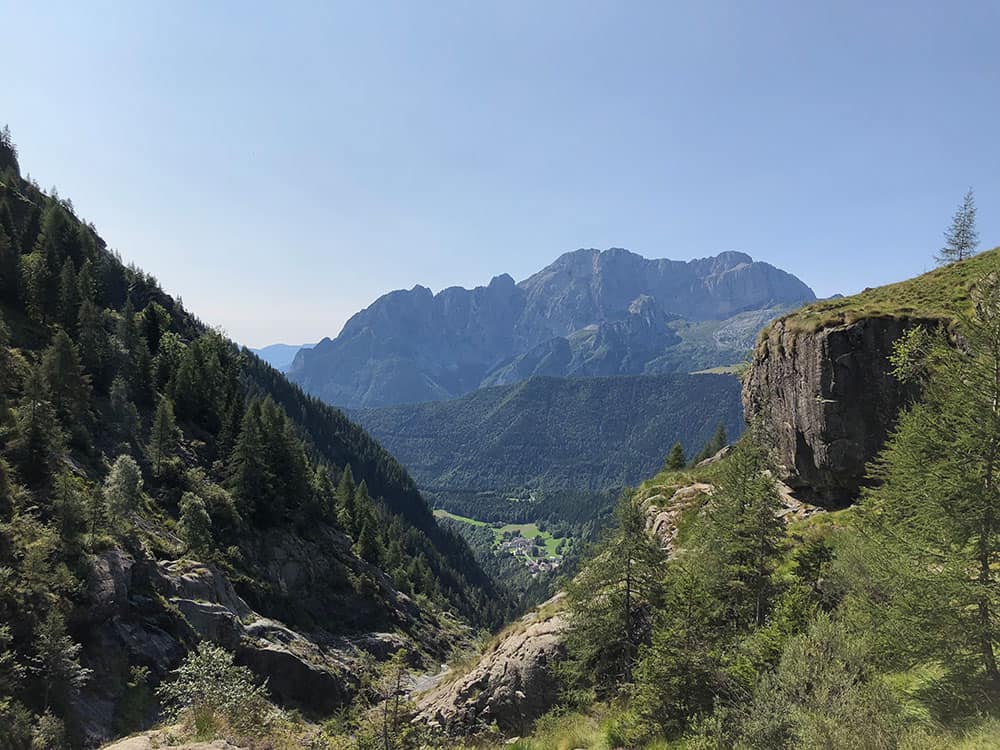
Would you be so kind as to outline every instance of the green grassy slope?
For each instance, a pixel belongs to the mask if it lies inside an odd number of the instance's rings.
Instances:
[[[815,302],[781,318],[787,325],[796,329],[814,331],[827,326],[846,324],[868,317],[925,318],[953,319],[955,315],[970,312],[972,304],[971,292],[978,280],[995,271],[1000,259],[1000,248],[994,248],[966,260],[943,266],[911,279],[867,290],[852,296]]]

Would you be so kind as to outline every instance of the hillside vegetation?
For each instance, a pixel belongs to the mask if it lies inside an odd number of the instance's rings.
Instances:
[[[482,496],[483,505],[510,497],[527,499],[533,491],[576,490],[582,492],[614,491],[647,477],[662,465],[669,447],[679,440],[691,456],[709,441],[721,422],[732,437],[743,429],[738,379],[724,375],[661,375],[602,378],[535,378],[514,385],[482,389],[456,400],[353,411],[354,416],[411,471],[419,486],[441,497],[445,507],[485,520],[498,520],[495,515],[476,514],[470,498],[461,509],[451,506],[446,498],[461,494]]]
[[[964,313],[953,321],[955,338],[920,327],[909,330],[896,346],[891,365],[895,376],[917,387],[919,398],[905,410],[870,471],[876,480],[854,507],[827,512],[797,504],[775,480],[768,433],[755,427],[723,459],[692,469],[661,472],[620,502],[615,530],[608,533],[568,589],[567,659],[559,669],[565,692],[561,707],[540,721],[535,735],[514,744],[519,747],[642,748],[987,748],[999,744],[1000,678],[996,656],[1000,610],[1000,516],[997,512],[996,449],[1000,442],[1000,351],[1000,257],[993,251],[905,284],[858,297],[885,301],[906,292],[933,305],[912,310],[919,317]],[[667,535],[668,550],[642,532],[652,527]],[[908,302],[877,310],[909,314]],[[841,309],[860,309],[857,300]]]
[[[404,468],[344,414],[306,395],[269,366],[196,319],[149,276],[112,253],[93,227],[76,216],[71,203],[21,177],[13,143],[5,130],[0,141],[0,748],[78,746],[86,740],[139,728],[157,715],[153,689],[196,640],[200,620],[184,618],[158,587],[216,581],[189,604],[201,613],[226,604],[247,615],[250,608],[275,621],[265,627],[297,628],[318,638],[317,659],[334,650],[334,639],[375,631],[396,632],[414,648],[443,655],[434,642],[449,630],[437,613],[451,610],[482,626],[500,622],[506,605],[459,536],[439,527]],[[275,678],[270,697],[303,691]],[[308,708],[326,704],[337,695],[304,695]],[[308,645],[307,640],[285,628],[281,640]],[[345,677],[343,699],[352,688]]]

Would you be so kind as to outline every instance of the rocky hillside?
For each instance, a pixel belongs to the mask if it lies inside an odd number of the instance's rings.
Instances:
[[[743,401],[748,420],[763,419],[776,447],[783,479],[796,490],[832,506],[852,501],[865,481],[867,463],[878,453],[892,429],[900,409],[915,396],[892,375],[889,359],[894,344],[909,328],[948,326],[959,316],[971,311],[973,291],[978,280],[995,271],[1000,260],[999,248],[903,282],[869,290],[855,296],[814,303],[775,321],[760,335],[743,388]]]
[[[816,299],[809,288],[793,276],[741,253],[727,252],[712,258],[691,261],[649,260],[620,248],[605,251],[581,250],[565,254],[543,270],[517,284],[509,275],[496,276],[488,286],[468,290],[454,286],[435,295],[423,286],[391,292],[351,318],[336,339],[324,339],[313,349],[298,353],[289,376],[309,392],[330,403],[350,407],[378,406],[452,398],[484,385],[510,383],[535,375],[596,375],[688,372],[738,361],[744,353],[746,312],[770,311],[750,334],[783,308]]]
[[[21,177],[15,151],[5,132],[0,142],[0,746],[24,748],[45,729],[71,737],[73,748],[139,729],[155,719],[159,709],[152,690],[201,639],[220,643],[267,682],[273,700],[321,716],[350,699],[359,684],[359,664],[367,653],[381,659],[405,643],[417,661],[439,662],[467,630],[459,618],[483,626],[496,625],[505,615],[505,599],[479,567],[462,538],[438,526],[408,473],[377,442],[340,412],[305,394],[271,367],[200,322],[149,275],[123,263],[91,226],[78,218],[70,203]]]

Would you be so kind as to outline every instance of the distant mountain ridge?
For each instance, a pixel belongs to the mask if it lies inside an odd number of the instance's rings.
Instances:
[[[282,343],[277,343],[250,350],[280,372],[286,372],[291,365],[296,355],[300,350],[313,348],[315,344],[290,345]]]
[[[288,374],[314,396],[351,409],[454,398],[486,385],[510,383],[532,376],[621,375],[685,372],[732,362],[743,356],[750,345],[736,349],[713,338],[722,321],[760,311],[770,311],[757,328],[788,308],[816,299],[813,291],[795,276],[743,253],[731,251],[695,261],[651,260],[618,247],[603,251],[588,248],[566,253],[542,270],[517,284],[507,273],[493,278],[489,284],[471,289],[452,287],[435,294],[421,285],[388,293],[352,317],[335,339],[324,338],[314,349],[298,352]]]

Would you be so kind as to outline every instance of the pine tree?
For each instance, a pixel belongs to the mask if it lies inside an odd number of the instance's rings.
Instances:
[[[127,385],[122,377],[115,377],[110,390],[111,424],[114,434],[119,441],[128,444],[135,442],[140,426],[140,418],[138,410],[129,397]]]
[[[84,372],[76,347],[68,335],[64,330],[59,330],[52,339],[52,343],[43,356],[42,367],[47,382],[51,400],[59,417],[67,428],[77,431],[85,430],[89,417],[90,379]]]
[[[567,637],[568,658],[566,669],[568,679],[578,687],[592,686],[600,697],[609,695],[629,681],[642,644],[648,640],[653,610],[660,602],[663,592],[661,583],[666,555],[659,542],[646,529],[645,515],[632,492],[626,492],[616,509],[617,529],[603,541],[586,567],[567,587],[571,610],[570,627]]]
[[[109,387],[111,370],[109,364],[110,347],[108,334],[103,325],[101,310],[91,301],[86,299],[80,304],[76,327],[81,361],[86,372],[90,375],[95,386],[104,391]]]
[[[80,300],[76,270],[71,258],[66,258],[59,276],[59,298],[58,309],[59,321],[66,331],[75,331],[78,321]]]
[[[366,561],[373,564],[378,564],[380,557],[380,547],[375,528],[375,524],[374,520],[366,520],[359,532],[357,540],[353,547],[355,553],[360,557]]]
[[[80,665],[78,657],[82,645],[74,642],[67,634],[63,616],[53,607],[38,629],[35,640],[33,666],[38,675],[43,687],[43,705],[47,710],[50,706],[52,698],[64,698],[80,689],[89,679],[90,671]]]
[[[664,468],[668,471],[677,471],[683,469],[687,463],[681,442],[677,441],[673,446],[665,462]]]
[[[779,513],[780,501],[757,430],[753,429],[723,461],[715,491],[692,525],[684,551],[667,566],[665,605],[658,610],[649,650],[645,651],[636,672],[632,703],[645,727],[673,736],[681,733],[691,722],[711,711],[716,697],[734,682],[726,673],[726,661],[740,639],[768,624],[777,592],[775,573],[785,532]]]
[[[7,392],[14,380],[14,364],[9,349],[10,337],[9,330],[4,320],[0,316],[0,437],[4,437],[6,429],[12,420],[7,396]]]
[[[28,315],[34,320],[44,325],[48,322],[51,302],[56,297],[49,289],[52,282],[51,274],[43,254],[35,252],[20,256],[20,271],[19,285],[22,291]]]
[[[104,483],[104,493],[110,514],[120,526],[125,526],[126,522],[141,507],[143,481],[140,470],[134,459],[127,455],[119,455],[115,461]]]
[[[197,495],[191,492],[186,492],[182,495],[179,507],[180,512],[179,523],[182,537],[188,545],[190,551],[197,554],[207,553],[211,547],[211,519],[206,509],[204,501]]]
[[[332,482],[329,469],[324,465],[317,465],[314,471],[312,485],[312,513],[315,518],[322,518],[337,523],[336,511],[337,507],[336,492]]]
[[[63,542],[71,549],[77,548],[86,526],[86,509],[80,493],[77,488],[76,481],[70,473],[64,471],[57,476],[53,488],[53,508],[58,524]]]
[[[64,447],[65,437],[60,426],[45,379],[40,367],[33,367],[29,372],[24,385],[23,394],[17,409],[15,436],[11,443],[11,453],[17,462],[21,475],[30,485],[37,486],[43,485],[51,478]]]
[[[354,536],[357,514],[355,498],[355,486],[351,467],[348,463],[343,470],[336,492],[337,510],[337,516],[339,524],[349,535]]]
[[[712,457],[728,445],[728,438],[724,423],[720,422],[711,440],[707,443],[699,454],[693,459],[692,464],[696,465],[702,461]]]
[[[252,517],[259,522],[271,522],[274,516],[274,509],[270,507],[270,502],[277,490],[279,479],[272,474],[270,463],[266,454],[267,449],[261,416],[261,403],[259,399],[254,399],[248,405],[242,423],[240,433],[229,462],[232,489],[242,515]]]
[[[976,227],[976,209],[973,191],[970,187],[963,198],[962,203],[953,216],[951,225],[945,233],[945,245],[939,252],[936,259],[939,264],[947,264],[970,257],[975,254],[979,239]]]
[[[644,651],[637,666],[631,704],[642,727],[650,734],[657,735],[664,731],[668,736],[680,735],[692,720],[711,711],[720,687],[720,635],[714,621],[716,606],[703,579],[701,566],[688,564],[687,560],[681,558],[669,563],[665,582],[665,594],[663,606],[657,609],[650,647]]]
[[[77,277],[77,295],[81,304],[88,301],[93,303],[97,303],[97,288],[94,276],[94,270],[93,263],[88,257],[82,264]]]
[[[864,522],[870,544],[864,546],[864,564],[855,567],[867,576],[857,588],[861,592],[875,592],[876,597],[865,597],[872,633],[880,637],[880,651],[904,669],[919,661],[936,660],[961,681],[971,668],[983,676],[994,695],[1000,694],[1000,675],[995,654],[1000,635],[996,625],[1000,612],[1000,510],[996,501],[1000,493],[1000,351],[1000,286],[995,271],[975,285],[975,313],[960,320],[960,347],[952,346],[944,333],[933,334],[914,328],[902,341],[894,358],[896,376],[921,385],[922,399],[899,417],[896,429],[876,464],[874,474],[882,483],[863,500]]]
[[[158,404],[152,422],[147,450],[147,454],[152,465],[154,476],[162,477],[165,462],[176,454],[178,443],[178,433],[172,403],[168,397],[162,396]]]
[[[785,532],[784,522],[778,517],[781,506],[776,484],[770,472],[766,454],[752,430],[726,459],[713,496],[710,501],[698,544],[707,570],[707,576],[713,597],[721,606],[721,616],[732,632],[739,633],[763,625],[769,613],[775,591],[773,573],[778,561]]]
[[[18,297],[20,271],[20,252],[4,227],[0,224],[0,298],[12,304]]]

